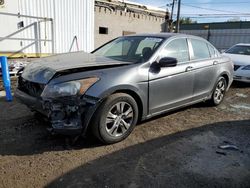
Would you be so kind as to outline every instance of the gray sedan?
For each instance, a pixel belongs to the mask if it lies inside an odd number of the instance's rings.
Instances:
[[[79,52],[63,54],[40,59],[35,61],[27,66],[20,75],[16,97],[30,108],[47,116],[50,120],[53,131],[63,134],[84,135],[89,131],[93,132],[95,136],[105,143],[114,143],[125,139],[132,131],[137,122],[185,106],[204,101],[208,101],[214,105],[219,105],[232,82],[233,64],[229,58],[221,56],[215,48],[207,41],[198,37],[180,34],[160,33],[162,34],[145,34],[120,37],[100,47],[90,54]]]

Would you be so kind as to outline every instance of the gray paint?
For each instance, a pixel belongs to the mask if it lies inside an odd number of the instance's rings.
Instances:
[[[108,62],[106,58],[104,58],[102,63],[94,62],[94,56],[89,54],[93,61],[84,65],[89,66],[96,66],[100,64],[107,65],[113,65],[96,69],[99,67],[96,67],[92,70],[83,71],[81,69],[77,72],[60,76],[51,80],[48,79],[48,85],[72,80],[76,80],[95,76],[100,78],[100,80],[90,87],[83,96],[84,102],[93,104],[94,106],[89,114],[88,112],[88,122],[95,110],[98,106],[106,97],[119,90],[124,90],[132,92],[138,96],[142,103],[142,120],[164,112],[191,104],[196,103],[200,101],[209,99],[211,95],[217,80],[221,75],[226,75],[228,78],[228,87],[231,85],[232,81],[233,68],[231,60],[218,54],[219,57],[197,61],[191,61],[178,65],[175,67],[161,67],[157,72],[152,68],[152,64],[158,61],[161,52],[165,45],[170,41],[177,38],[194,38],[205,41],[200,38],[192,36],[179,34],[151,34],[150,36],[164,37],[165,41],[150,58],[147,62],[135,64],[120,64],[117,67],[117,62]],[[84,67],[83,60],[79,60],[80,57],[85,57],[85,55],[76,53],[74,54],[65,54],[61,56],[48,57],[44,63],[41,62],[37,65],[41,64],[49,69],[54,70],[54,72],[77,67],[81,64],[81,67]],[[57,64],[52,64],[54,61],[63,63],[61,67]],[[189,45],[190,57],[192,57],[192,49]],[[59,99],[50,99],[50,104],[54,101]],[[84,122],[83,123],[85,129],[88,123]],[[70,59],[71,64],[66,64]],[[23,99],[23,97],[19,95],[16,96]],[[186,69],[191,66],[193,69]],[[28,74],[23,74],[28,77]]]
[[[67,53],[48,57],[39,59],[32,62],[25,68],[22,74],[22,77],[26,80],[27,80],[38,83],[47,84],[51,78],[56,74],[54,73],[60,72],[71,69],[84,68],[93,67],[104,66],[129,64],[129,62],[125,62],[115,61],[114,60],[103,57],[97,56],[83,52],[76,52],[72,53]]]

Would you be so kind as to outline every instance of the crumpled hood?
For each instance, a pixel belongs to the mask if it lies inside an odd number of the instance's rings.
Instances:
[[[67,53],[48,57],[39,59],[32,62],[27,65],[24,70],[22,74],[22,77],[26,80],[33,82],[44,84],[48,83],[55,74],[56,73],[62,71],[73,69],[89,67],[107,66],[118,65],[130,64],[132,63],[118,61],[100,56],[96,56],[93,54],[91,54],[83,52],[76,52],[72,53]]]
[[[223,55],[228,57],[231,58],[231,59],[234,63],[235,65],[239,65],[243,66],[250,65],[250,56],[248,55],[244,55],[234,54],[224,53]]]

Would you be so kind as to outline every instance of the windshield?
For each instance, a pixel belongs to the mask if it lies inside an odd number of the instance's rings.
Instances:
[[[132,62],[134,63],[145,62],[150,58],[163,41],[163,38],[157,37],[135,36],[131,36],[129,37],[124,37],[118,38],[111,42],[106,44],[100,48],[93,52],[93,54],[99,55],[113,59],[121,61]]]
[[[234,54],[249,55],[250,55],[250,46],[241,45],[237,45],[233,47],[226,51],[226,53]]]

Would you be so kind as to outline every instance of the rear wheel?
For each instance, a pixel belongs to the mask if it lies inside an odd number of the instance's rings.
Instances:
[[[211,104],[215,106],[220,105],[223,100],[226,92],[227,84],[226,79],[223,77],[219,77],[218,81],[217,79],[216,85],[213,92],[212,97],[210,101]]]
[[[137,104],[133,97],[127,94],[123,93],[116,93],[107,98],[101,105],[98,109],[95,116],[93,120],[92,129],[95,136],[103,142],[109,144],[121,141],[122,140],[129,136],[137,122],[138,116],[138,109]]]

